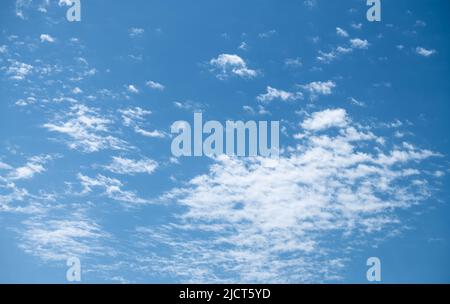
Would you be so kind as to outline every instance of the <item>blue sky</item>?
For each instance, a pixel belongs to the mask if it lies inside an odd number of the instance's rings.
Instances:
[[[65,283],[68,257],[80,258],[83,283],[176,283],[180,282],[291,283],[365,283],[368,257],[379,257],[382,264],[382,280],[386,283],[449,283],[449,137],[449,4],[447,0],[419,1],[382,1],[382,22],[367,22],[365,0],[259,1],[131,1],[81,0],[81,22],[67,22],[64,0],[5,0],[0,5],[0,116],[0,283]],[[193,121],[193,112],[201,111],[205,120],[280,121],[280,159],[220,157],[188,157],[176,159],[172,155],[170,126],[177,120]]]

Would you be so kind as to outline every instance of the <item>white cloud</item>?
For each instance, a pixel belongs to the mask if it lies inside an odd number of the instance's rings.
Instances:
[[[1,161],[0,162],[0,170],[9,170],[13,168],[9,165]]]
[[[292,147],[278,159],[218,157],[206,174],[196,176],[186,185],[168,192],[162,199],[176,203],[183,207],[176,224],[159,228],[153,226],[137,228],[140,244],[154,254],[153,247],[164,248],[168,254],[153,256],[151,264],[160,271],[172,275],[182,282],[196,282],[287,283],[336,281],[343,277],[339,275],[355,248],[377,244],[375,235],[386,237],[394,230],[399,230],[403,228],[397,217],[396,210],[402,212],[426,199],[430,196],[426,183],[414,182],[426,176],[417,163],[434,155],[429,151],[406,146],[400,147],[395,145],[391,148],[379,144],[378,137],[346,118],[345,111],[330,110],[321,113],[335,113],[327,122],[309,124],[315,128],[339,124],[340,128],[337,133],[323,134],[311,133],[306,135],[298,146]],[[409,169],[414,169],[415,175],[405,174]],[[150,260],[142,261],[140,265],[148,265]]]
[[[350,41],[352,48],[359,49],[367,49],[369,46],[370,45],[368,41],[366,40],[358,39],[360,38],[354,38],[356,39],[351,39]]]
[[[186,101],[177,101],[173,103],[176,108],[184,110],[197,111],[203,111],[205,107],[205,105],[201,104],[201,103],[188,100]]]
[[[423,48],[424,47],[417,47],[416,49],[416,53],[419,55],[426,57],[428,57],[435,54],[436,52],[436,50],[432,49],[431,50]]]
[[[73,94],[80,94],[84,92],[79,88],[79,87],[75,87],[72,91]]]
[[[53,262],[57,261],[66,262],[69,257],[77,257],[82,259],[88,256],[109,256],[114,255],[114,249],[107,247],[103,244],[110,236],[102,230],[102,228],[96,222],[77,212],[69,215],[67,219],[57,218],[32,218],[23,222],[25,229],[21,231],[22,237],[22,242],[20,246],[25,252],[31,255],[36,256],[47,262]]]
[[[340,46],[336,48],[336,52],[340,54],[347,54],[353,51],[352,50],[351,48],[348,48]]]
[[[46,42],[51,43],[55,42],[55,39],[51,36],[47,34],[41,34],[40,37],[41,42]]]
[[[128,92],[135,94],[138,94],[139,92],[139,91],[136,87],[135,85],[128,85],[127,88]]]
[[[319,51],[319,55],[316,57],[317,59],[318,60],[325,63],[329,63],[331,62],[337,58],[337,54],[334,51],[326,53],[327,52]]]
[[[22,19],[26,19],[26,17],[24,13],[25,10],[29,9],[32,3],[32,0],[16,0],[15,3],[15,12],[16,16]]]
[[[346,31],[339,27],[337,27],[336,30],[337,35],[343,37],[349,37],[349,35]]]
[[[329,109],[319,112],[313,113],[310,118],[306,119],[301,125],[304,129],[311,131],[318,131],[326,129],[333,127],[345,127],[348,123],[348,119],[346,111],[342,109]]]
[[[126,150],[129,145],[125,142],[109,134],[109,126],[112,122],[111,120],[103,117],[98,113],[98,110],[79,104],[71,107],[70,112],[55,117],[54,122],[44,124],[43,127],[50,131],[60,133],[68,136],[71,138],[67,142],[70,149],[79,149],[83,152],[91,153],[106,149],[121,150]]]
[[[370,43],[366,40],[364,40],[357,38],[350,40],[350,47],[342,46],[338,46],[332,50],[328,52],[319,51],[318,53],[317,60],[324,63],[330,63],[338,58],[342,55],[349,54],[355,49],[368,49]],[[344,37],[348,37],[348,33],[340,28],[338,27],[336,30],[338,35]]]
[[[135,127],[135,132],[142,135],[142,136],[152,138],[165,138],[166,136],[167,135],[163,132],[158,130],[148,131],[143,129],[139,127]]]
[[[122,109],[118,111],[120,112],[123,120],[123,124],[128,127],[133,126],[144,120],[146,116],[150,115],[152,112],[148,110],[145,110],[139,107],[135,107],[133,108]]]
[[[16,168],[8,174],[8,179],[15,181],[17,180],[30,179],[36,174],[41,173],[45,171],[44,164],[53,158],[48,155],[44,156],[37,156],[31,157],[25,165],[21,167]]]
[[[92,192],[94,188],[98,188],[103,190],[102,195],[103,195],[113,200],[128,204],[142,204],[149,203],[149,201],[145,199],[138,197],[134,192],[121,189],[125,186],[118,179],[106,177],[99,174],[95,178],[91,178],[82,174],[78,174],[78,178],[80,181],[83,188],[82,194],[84,195]]]
[[[5,74],[10,75],[10,79],[16,80],[20,81],[25,79],[32,71],[34,66],[27,64],[14,60],[10,60],[10,65],[7,70]]]
[[[315,96],[316,95],[331,95],[333,90],[336,86],[336,83],[332,81],[320,82],[322,81],[318,81],[316,82],[312,82],[308,84],[299,86],[311,93],[311,95]]]
[[[237,55],[227,54],[222,54],[215,58],[211,59],[209,63],[215,69],[213,70],[218,70],[217,78],[221,79],[225,79],[233,75],[238,76],[244,78],[254,78],[259,74],[258,71],[248,68],[246,62],[242,58]]]
[[[31,96],[24,99],[21,99],[17,100],[15,104],[18,106],[23,107],[36,103],[36,98]]]
[[[290,101],[294,101],[303,98],[303,93],[299,92],[294,93],[276,89],[269,86],[266,89],[266,93],[262,94],[257,97],[258,101],[263,102],[270,102],[274,100]]]
[[[122,116],[124,126],[133,128],[135,132],[142,135],[146,137],[157,138],[164,138],[165,134],[162,132],[157,130],[151,131],[147,131],[143,129],[141,125],[144,121],[145,117],[151,114],[152,112],[147,110],[143,110],[143,109],[139,107],[134,107],[136,108],[131,108],[119,110]]]
[[[104,167],[106,169],[114,173],[119,174],[133,175],[139,173],[151,174],[155,171],[159,164],[155,161],[150,159],[144,159],[138,160],[128,159],[120,157],[113,157],[112,163]]]
[[[149,81],[145,84],[150,88],[156,90],[163,91],[165,88],[165,86],[160,83],[152,81]]]

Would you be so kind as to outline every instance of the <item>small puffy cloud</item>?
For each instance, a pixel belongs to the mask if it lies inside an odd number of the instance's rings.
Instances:
[[[47,34],[41,34],[40,37],[41,42],[46,42],[51,43],[55,42],[55,39],[51,36]]]
[[[138,94],[139,92],[139,91],[135,85],[128,85],[127,88],[128,92],[135,94]]]
[[[149,159],[136,160],[119,157],[113,157],[112,163],[104,167],[106,169],[116,174],[131,175],[142,173],[145,174],[151,174],[155,171],[158,166],[158,164],[156,161]]]
[[[311,131],[319,131],[330,128],[335,127],[345,127],[348,123],[348,119],[346,111],[343,109],[329,109],[319,112],[313,113],[310,118],[306,119],[301,125],[303,129]]]
[[[10,76],[10,79],[16,80],[20,81],[25,79],[25,77],[31,73],[33,69],[33,67],[34,66],[14,60],[10,61],[10,65],[6,71],[6,74]]]
[[[337,35],[341,37],[349,37],[349,36],[348,32],[347,32],[341,28],[339,27],[337,27],[336,30]]]
[[[357,49],[367,49],[369,46],[370,45],[368,41],[366,40],[364,40],[357,38],[353,39],[350,40],[350,41],[352,48]]]
[[[433,49],[429,49],[431,50],[421,47],[417,47],[416,49],[416,53],[421,56],[428,57],[435,54],[436,52],[437,51]]]
[[[73,94],[80,94],[84,92],[79,88],[79,87],[75,87],[72,91]]]
[[[336,83],[332,81],[320,82],[322,81],[318,81],[316,82],[312,82],[308,84],[299,86],[306,90],[310,92],[312,96],[319,95],[330,95],[332,94],[332,90],[336,87]]]
[[[266,89],[266,93],[262,94],[257,97],[257,100],[261,102],[270,102],[274,100],[290,101],[294,101],[303,98],[303,93],[299,92],[294,93],[281,90],[268,86]]]
[[[146,82],[146,86],[154,90],[156,90],[163,91],[165,88],[165,86],[160,83],[153,81],[152,82],[151,80]]]
[[[211,59],[209,63],[213,68],[213,70],[218,71],[217,77],[220,79],[225,79],[233,75],[238,76],[244,78],[254,78],[259,74],[258,71],[248,68],[246,63],[240,56],[232,54],[221,54],[216,58]]]

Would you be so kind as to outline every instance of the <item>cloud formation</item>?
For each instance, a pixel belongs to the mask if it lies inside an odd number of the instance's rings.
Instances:
[[[259,73],[255,70],[248,67],[246,62],[242,58],[237,55],[231,54],[221,54],[216,58],[210,60],[209,64],[213,67],[213,71],[218,71],[217,77],[222,80],[227,78],[233,75],[244,78],[252,78],[256,77]]]
[[[172,274],[183,282],[230,282],[235,281],[251,283],[320,282],[339,280],[339,273],[356,245],[369,240],[386,237],[393,230],[402,230],[402,224],[396,216],[396,211],[408,209],[429,197],[430,191],[427,183],[421,182],[425,172],[419,169],[418,163],[438,155],[428,150],[421,150],[409,144],[386,146],[385,141],[352,122],[343,109],[328,109],[314,113],[301,123],[301,131],[307,131],[297,146],[289,147],[279,159],[256,158],[246,159],[223,156],[217,158],[207,173],[194,177],[186,186],[174,189],[162,198],[176,203],[184,208],[177,223],[157,229],[141,227],[137,230],[146,244],[165,249],[170,254],[154,256],[155,267]],[[325,132],[331,128],[336,128],[337,132]]]

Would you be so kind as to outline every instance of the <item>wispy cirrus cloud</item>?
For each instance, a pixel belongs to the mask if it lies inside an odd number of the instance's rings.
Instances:
[[[43,127],[49,131],[65,135],[69,138],[66,142],[70,149],[78,149],[83,152],[90,153],[106,149],[121,150],[125,150],[129,148],[125,141],[118,138],[110,134],[109,125],[113,124],[111,120],[100,115],[98,110],[81,104],[76,104],[71,107],[69,112],[64,114],[58,114],[52,122],[45,123]]]
[[[23,222],[24,227],[20,232],[22,241],[19,246],[28,254],[38,257],[44,261],[49,262],[61,261],[65,262],[70,257],[84,258],[100,256],[114,256],[115,250],[105,244],[110,237],[99,224],[85,215],[81,212],[74,212],[63,218],[49,215],[32,218]],[[86,265],[86,270],[90,267]]]
[[[123,189],[124,185],[121,181],[115,178],[106,177],[106,176],[99,174],[95,177],[90,177],[86,175],[79,173],[77,176],[81,184],[82,189],[81,195],[86,195],[90,193],[95,189],[103,190],[99,193],[113,200],[118,201],[130,206],[137,204],[146,204],[151,202],[146,199],[139,197],[135,192],[126,190]]]
[[[137,133],[143,136],[153,138],[162,138],[167,137],[165,133],[159,130],[148,131],[143,128],[144,118],[152,113],[151,111],[145,110],[139,107],[130,108],[118,110],[121,115],[123,120],[123,124],[128,127],[131,127]]]

